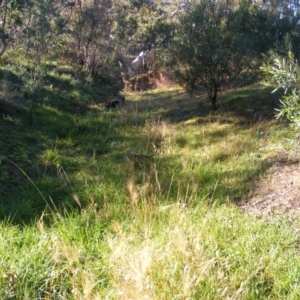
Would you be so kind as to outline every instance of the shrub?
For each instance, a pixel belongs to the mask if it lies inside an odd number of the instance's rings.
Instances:
[[[299,64],[292,51],[292,45],[290,37],[286,36],[282,45],[277,44],[274,48],[268,52],[268,57],[261,68],[263,72],[264,76],[263,84],[267,86],[273,86],[276,88],[272,91],[275,92],[279,89],[284,89],[284,94],[280,102],[281,104],[279,109],[275,109],[278,111],[276,117],[286,117],[296,129],[300,129],[300,69]]]

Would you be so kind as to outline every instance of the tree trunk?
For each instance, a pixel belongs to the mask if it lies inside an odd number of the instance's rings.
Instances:
[[[3,46],[1,50],[0,51],[0,57],[2,57],[5,52],[7,48],[7,43],[3,42]]]
[[[211,99],[212,109],[213,110],[215,111],[217,109],[216,106],[217,95],[218,91],[218,86],[220,85],[214,85],[213,92]]]
[[[32,126],[33,124],[33,98],[30,103],[29,112],[29,125]]]
[[[214,110],[215,112],[216,108],[216,95],[214,95],[211,100],[212,104],[212,110]]]

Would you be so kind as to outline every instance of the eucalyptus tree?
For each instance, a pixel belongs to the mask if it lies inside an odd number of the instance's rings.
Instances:
[[[23,14],[28,7],[28,1],[18,0],[2,0],[0,3],[0,57],[5,53],[8,48],[22,32],[22,29],[26,24],[28,20],[24,20]]]
[[[300,42],[299,35],[299,25],[300,17],[298,5],[291,4],[295,1],[276,0],[278,1],[273,1],[257,2],[248,6],[246,9],[246,4],[242,6],[248,11],[244,13],[243,27],[241,28],[244,33],[250,35],[253,41],[254,52],[255,50],[258,56],[267,52],[278,42],[283,42],[284,37],[287,33],[293,38],[295,47],[298,47]]]
[[[124,0],[122,1],[116,1],[114,5],[116,14],[113,31],[115,38],[116,47],[117,47],[120,55],[119,58],[122,62],[123,67],[125,67],[142,51],[146,51],[153,48],[155,45],[155,62],[151,67],[152,69],[162,65],[162,61],[165,60],[167,43],[172,37],[172,31],[177,12],[181,10],[181,5],[183,1],[175,0]]]
[[[66,39],[66,50],[67,56],[82,66],[86,73],[97,75],[103,70],[112,53],[112,40],[113,38],[111,34],[114,17],[115,14],[112,0],[87,0],[74,2],[68,6],[68,9],[65,13],[65,17],[69,16],[67,28],[68,28]]]
[[[26,1],[26,8],[22,12],[22,18],[23,22],[22,26],[22,30],[14,44],[18,47],[18,55],[24,57],[27,61],[29,67],[20,67],[20,75],[23,79],[23,94],[29,101],[29,123],[32,124],[33,114],[33,107],[37,102],[42,100],[40,96],[43,85],[43,80],[45,73],[44,67],[45,65],[45,61],[53,59],[60,55],[63,47],[63,41],[65,30],[65,22],[61,14],[66,4],[58,0],[45,0],[41,1],[37,0],[32,0],[30,1]]]

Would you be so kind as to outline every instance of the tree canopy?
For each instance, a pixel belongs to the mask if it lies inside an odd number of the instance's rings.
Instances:
[[[275,42],[281,39],[282,35],[299,26],[295,23],[296,17],[282,15],[279,9],[276,13],[269,11],[255,4],[251,5],[241,5],[236,6],[223,2],[213,0],[191,1],[180,15],[173,40],[170,44],[170,50],[178,79],[192,95],[197,88],[204,88],[207,92],[213,109],[216,109],[216,101],[219,90],[243,84],[245,78],[258,69],[262,53],[266,53]]]
[[[130,64],[139,53],[155,47],[155,62],[151,65],[152,69],[168,68],[176,73],[179,82],[193,94],[198,89],[205,89],[214,109],[219,90],[242,84],[244,78],[255,70],[262,60],[262,54],[267,53],[273,46],[275,42],[281,41],[288,32],[293,40],[294,50],[299,48],[299,3],[295,1],[280,0],[260,1],[233,0],[221,1],[212,0],[170,1],[140,0],[136,1],[126,0],[47,0],[43,1],[29,0],[6,0],[0,2],[0,57],[25,56],[36,61],[60,60],[99,79],[112,78],[121,85],[121,72],[126,73]]]

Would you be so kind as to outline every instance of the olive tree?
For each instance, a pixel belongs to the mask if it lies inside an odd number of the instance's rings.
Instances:
[[[185,10],[180,16],[173,39],[169,48],[175,68],[175,73],[180,83],[193,95],[194,91],[200,87],[206,90],[213,109],[216,110],[216,105],[218,93],[221,89],[225,89],[241,83],[242,77],[246,72],[252,60],[251,45],[251,39],[245,34],[239,30],[241,26],[243,12],[240,10],[234,10],[223,2],[215,0],[195,0],[186,5]]]

